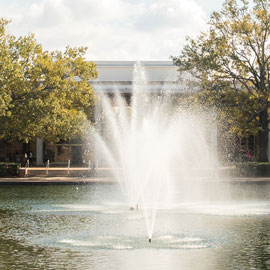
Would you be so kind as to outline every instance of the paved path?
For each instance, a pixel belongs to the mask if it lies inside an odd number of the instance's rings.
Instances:
[[[0,178],[0,185],[3,184],[81,184],[102,183],[112,183],[117,182],[112,178],[101,178],[97,177],[93,178],[87,177],[68,177],[62,176],[52,177],[42,176],[38,177],[32,176],[34,177],[6,177]]]
[[[0,185],[3,184],[81,184],[102,183],[114,183],[118,182],[114,179],[109,177],[85,177],[53,176],[33,176],[31,177],[6,177],[0,178]],[[219,182],[233,182],[237,183],[252,182],[270,182],[270,177],[257,177],[259,178],[251,177],[247,177],[243,178],[228,178],[213,180],[215,179],[205,179],[201,181],[213,182],[215,183]]]
[[[221,178],[217,180],[210,180],[211,183],[211,181],[214,182],[235,182],[239,183],[244,182],[269,182],[270,184],[270,177],[234,177],[228,178],[230,177],[224,177],[226,178]]]

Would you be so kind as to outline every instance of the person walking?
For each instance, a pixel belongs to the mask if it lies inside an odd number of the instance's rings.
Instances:
[[[28,156],[26,152],[24,154],[23,166],[26,167],[28,158]]]
[[[29,162],[29,166],[32,166],[33,160],[33,155],[31,151],[29,151],[29,157],[28,155]]]

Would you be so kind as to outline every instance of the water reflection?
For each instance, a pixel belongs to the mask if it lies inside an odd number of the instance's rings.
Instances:
[[[74,186],[0,186],[0,269],[132,269],[223,269],[270,269],[270,263],[270,201],[267,195],[270,189],[270,184],[228,185],[228,197],[222,196],[222,200],[218,200],[218,196],[207,196],[207,201],[187,202],[179,201],[170,209],[161,209],[157,217],[154,236],[151,244],[149,245],[145,230],[145,223],[142,211],[134,212],[129,211],[117,185],[102,185]]]

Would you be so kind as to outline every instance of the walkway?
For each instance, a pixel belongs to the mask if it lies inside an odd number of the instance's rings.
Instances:
[[[63,176],[32,176],[30,177],[6,177],[0,178],[0,185],[15,184],[28,184],[32,185],[37,184],[90,184],[96,184],[98,183],[109,184],[118,182],[112,177],[85,177]],[[241,178],[233,178],[215,179],[217,180],[211,179],[203,179],[202,182],[206,180],[208,184],[212,182],[213,183],[223,182],[240,183],[250,183],[254,182],[258,183],[270,183],[270,177],[245,177]]]
[[[44,167],[32,167],[28,168],[20,168],[19,171],[19,177],[32,177],[37,176],[41,177],[46,176],[70,176],[85,177],[89,177],[90,175],[90,169],[86,167],[73,167],[69,168],[65,167],[52,167],[48,168]],[[111,176],[112,170],[108,168],[99,168],[95,171],[99,174],[97,175],[104,177]]]
[[[87,177],[68,177],[62,176],[52,177],[42,176],[36,177],[38,176],[35,176],[31,177],[6,177],[0,178],[0,185],[7,184],[32,184],[30,185],[39,184],[83,184],[104,183],[114,183],[115,181],[114,179],[110,178],[101,178],[97,177],[93,178]]]

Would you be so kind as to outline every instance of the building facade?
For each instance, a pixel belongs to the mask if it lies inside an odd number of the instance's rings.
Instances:
[[[112,96],[117,90],[129,100],[132,94],[136,66],[140,65],[145,71],[147,86],[146,90],[153,94],[168,90],[173,94],[177,95],[189,92],[188,85],[185,81],[179,81],[177,67],[170,61],[143,61],[139,63],[135,61],[96,61],[98,74],[98,78],[88,82],[93,85],[93,88],[97,94],[104,93]],[[42,139],[39,138],[27,144],[22,142],[0,140],[0,161],[13,161],[23,163],[25,162],[25,153],[31,152],[33,156],[33,164],[42,165],[48,160],[52,163],[66,165],[70,161],[74,165],[80,165],[85,162],[84,151],[85,146],[79,138],[67,141],[61,141],[57,144],[53,143],[45,143]],[[253,149],[252,153],[256,153],[256,143],[253,135],[251,140],[241,140],[235,143],[239,145],[243,144],[243,149]],[[270,143],[269,143],[268,155],[270,156]],[[217,137],[216,131],[212,136]],[[98,103],[97,110],[98,112]]]
[[[124,93],[128,94],[132,93],[132,86],[135,74],[134,73],[134,65],[140,65],[144,68],[149,90],[153,92],[161,91],[165,87],[170,87],[170,91],[177,92],[181,89],[179,88],[184,89],[177,82],[177,67],[173,65],[172,61],[143,61],[139,63],[134,61],[97,61],[98,79],[91,82],[96,92],[102,92],[110,94],[114,93],[117,89],[120,93]]]
[[[66,165],[69,159],[73,165],[81,165],[84,161],[84,146],[79,138],[68,141],[62,141],[56,144],[54,143],[45,143],[42,139],[38,138],[36,140],[26,144],[25,143],[16,141],[12,142],[4,140],[0,141],[0,161],[15,161],[23,164],[25,160],[25,153],[32,153],[33,157],[33,162],[37,165],[42,165],[48,160],[53,163]],[[134,75],[134,65],[138,64],[136,61],[97,61],[98,79],[88,82],[93,85],[93,87],[97,94],[101,92],[111,95],[117,90],[125,95],[129,98],[132,93],[132,87]],[[147,89],[151,92],[156,93],[168,88],[174,93],[175,92],[184,91],[183,85],[177,84],[177,69],[171,61],[142,61],[140,64],[145,70],[146,78],[148,86]]]

